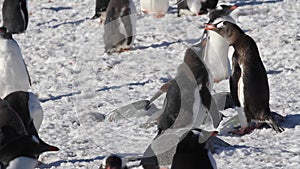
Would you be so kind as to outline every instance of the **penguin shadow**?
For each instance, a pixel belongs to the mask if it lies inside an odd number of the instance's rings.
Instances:
[[[67,24],[77,26],[78,25],[86,21],[86,20],[90,20],[90,18],[89,17],[85,17],[85,18],[74,21],[69,21],[58,24],[52,26],[53,29],[54,27],[54,29],[64,25],[69,25]]]
[[[282,128],[291,128],[289,129],[294,128],[299,125],[300,125],[300,114],[289,114],[291,115],[287,115],[285,118],[285,122],[282,126],[284,127]]]
[[[268,4],[271,3],[283,2],[283,0],[275,0],[259,1],[254,0],[246,1],[242,1],[238,0],[234,2],[233,3],[238,6],[254,5]]]
[[[276,75],[282,73],[284,71],[280,70],[269,70],[268,69],[267,74],[274,75]]]
[[[135,49],[144,50],[144,49],[153,48],[170,47],[168,46],[170,46],[177,43],[181,43],[184,41],[180,40],[175,41],[171,42],[164,41],[158,44],[153,44],[146,46],[139,46],[135,47]]]
[[[42,164],[37,165],[36,168],[42,169],[47,168],[57,167],[62,165],[64,163],[80,163],[85,162],[87,163],[92,162],[98,160],[102,160],[106,157],[104,156],[98,156],[98,157],[87,159],[81,159],[65,160],[61,160],[57,161],[47,164],[42,163]]]
[[[69,10],[74,8],[71,7],[52,7],[46,8],[48,7],[43,7],[40,9],[51,10],[57,12],[58,12],[62,10]]]

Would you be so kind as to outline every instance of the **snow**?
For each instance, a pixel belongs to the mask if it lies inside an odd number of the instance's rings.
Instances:
[[[99,120],[78,120],[85,114],[93,114],[98,113],[108,115],[112,111],[120,107],[139,100],[150,99],[163,83],[175,76],[177,67],[183,60],[184,50],[190,45],[196,42],[201,37],[204,24],[208,20],[207,16],[188,16],[176,17],[176,11],[175,0],[170,1],[171,7],[165,17],[158,19],[151,16],[139,15],[137,22],[137,34],[134,46],[134,50],[110,55],[104,53],[103,32],[103,27],[98,20],[90,20],[94,13],[95,0],[79,0],[73,1],[63,0],[48,2],[48,0],[29,0],[30,12],[28,29],[25,34],[13,35],[20,46],[32,81],[32,90],[43,101],[42,106],[44,110],[44,120],[39,131],[41,138],[47,142],[60,148],[59,152],[43,153],[39,160],[44,163],[37,168],[66,169],[81,168],[85,169],[98,168],[104,157],[112,153],[124,156],[141,155],[154,137],[156,133],[156,126],[143,127],[148,119],[142,117],[125,119],[111,122]],[[222,133],[220,138],[235,146],[222,149],[214,155],[218,168],[284,168],[295,169],[300,167],[300,117],[299,113],[300,91],[299,87],[300,73],[299,27],[300,23],[299,15],[300,5],[297,0],[252,0],[240,1],[228,0],[224,1],[220,0],[219,4],[228,3],[241,5],[231,14],[241,28],[257,42],[263,62],[267,70],[270,89],[270,100],[271,110],[287,116],[283,133],[276,133],[271,129],[265,129],[257,130],[244,136],[234,136]],[[214,92],[228,91],[228,81],[222,81],[214,86]],[[164,96],[153,102],[161,109]],[[236,115],[236,111],[230,109],[223,112],[230,116]],[[138,9],[140,2],[135,0]]]

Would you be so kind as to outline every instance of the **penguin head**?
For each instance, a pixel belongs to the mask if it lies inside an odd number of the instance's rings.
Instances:
[[[117,155],[116,155],[113,154],[109,156],[104,159],[103,160],[102,164],[101,164],[99,169],[127,169],[127,167],[125,165],[124,161]]]
[[[236,42],[240,35],[245,34],[236,24],[226,21],[222,21],[215,24],[206,24],[205,30],[211,30],[216,32],[222,36],[227,42],[229,45],[233,45]]]
[[[239,6],[235,5],[220,5],[222,9],[220,10],[224,11],[224,14],[227,15],[228,15]]]
[[[59,148],[56,147],[48,144],[46,143],[38,137],[34,135],[26,135],[22,137],[15,143],[16,148],[17,147],[20,146],[20,155],[28,156],[29,157],[36,158],[41,154],[44,152],[51,151],[59,151]],[[25,145],[27,146],[24,146]]]
[[[8,32],[6,27],[0,27],[0,37],[3,39],[12,39],[12,34]]]

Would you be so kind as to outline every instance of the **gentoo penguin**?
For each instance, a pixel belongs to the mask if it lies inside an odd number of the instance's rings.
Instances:
[[[135,38],[136,26],[136,14],[137,16],[135,5],[133,1],[131,0],[111,0],[108,5],[107,12],[107,14],[104,25],[104,36],[105,52],[109,53],[116,52],[121,52],[127,50],[131,49],[130,48],[133,44]]]
[[[0,31],[0,87],[1,85],[0,92],[0,97],[3,98],[10,93],[16,91],[26,91],[31,88],[30,87],[31,84],[29,75],[20,50],[19,46],[16,41],[12,38],[12,34],[7,32],[6,28],[1,26]]]
[[[212,30],[218,33],[223,37],[230,46],[233,46],[235,51],[232,58],[232,64],[233,70],[230,79],[230,89],[232,97],[238,107],[238,112],[239,118],[241,125],[241,129],[234,133],[239,134],[245,134],[248,129],[248,124],[253,120],[262,122],[265,122],[277,132],[281,132],[284,130],[273,117],[270,111],[269,102],[269,88],[267,76],[264,66],[259,54],[258,48],[254,40],[249,36],[244,33],[237,25],[230,22],[225,21],[217,24],[207,24],[205,30]]]
[[[117,155],[113,154],[108,156],[104,159],[103,160],[102,164],[101,164],[99,169],[128,169],[128,168],[125,163],[123,159]]]
[[[233,47],[229,48],[229,46],[224,39],[224,38],[214,31],[206,30],[204,33],[203,37],[205,38],[206,42],[205,52],[204,56],[204,60],[213,75],[214,81],[217,82],[229,78],[231,69],[230,66],[230,61],[232,57],[233,53]],[[213,9],[209,14],[209,22],[207,23],[213,23],[213,24],[217,23],[221,21],[228,21],[234,23],[235,23],[235,21],[230,15],[230,14],[233,10],[237,8],[237,6],[235,6],[221,5],[221,7],[216,9]]]
[[[21,91],[17,91],[11,93],[3,99],[8,102],[12,108],[18,114],[25,125],[25,127],[29,134],[36,135],[41,125],[43,118],[43,110],[38,99],[34,93]]]
[[[214,127],[217,128],[222,118],[222,114],[217,110],[217,106],[211,94],[212,82],[211,74],[210,74],[201,58],[196,51],[192,48],[187,48],[184,58],[184,62],[178,67],[177,74],[174,80],[171,81],[167,91],[162,113],[158,119],[158,132],[157,137],[161,134],[167,129],[174,125],[176,120],[179,123],[185,123],[191,118],[189,122],[190,124],[194,120],[196,116],[203,117],[208,113],[212,119]],[[205,110],[199,109],[204,106]],[[178,117],[183,118],[177,120]],[[180,116],[180,111],[182,113]]]
[[[91,18],[94,19],[98,18],[102,16],[106,10],[110,0],[96,0],[95,14],[93,14],[95,15]]]
[[[20,166],[20,163],[25,161],[26,165],[21,168],[28,169],[33,169],[31,168],[25,168],[25,166],[33,166],[27,163],[37,163],[37,157],[42,153],[48,151],[56,151],[60,150],[57,147],[51,146],[46,143],[37,136],[35,135],[29,134],[25,127],[25,125],[18,114],[12,109],[8,102],[4,101],[5,100],[0,99],[0,156],[0,166],[2,165],[4,168],[14,166]],[[30,158],[27,161],[24,157]]]
[[[199,138],[203,134],[201,130],[199,129],[194,129],[192,130],[191,130],[185,135],[179,140],[181,140],[178,144],[176,150],[176,152],[173,158],[171,169],[198,169],[202,168],[207,169],[217,169],[215,160],[214,159],[211,153],[206,147],[206,141],[204,142],[199,142]]]
[[[28,23],[28,15],[27,4],[27,0],[4,0],[3,5],[2,11],[3,21],[3,26],[7,28],[9,32],[14,34],[18,33],[22,33],[26,31]]]
[[[169,4],[169,0],[142,0],[140,1],[141,5],[141,11],[147,14],[153,15],[158,18],[163,17],[164,17],[166,13],[168,10]]]
[[[198,15],[207,14],[209,10],[216,8],[218,1],[219,0],[180,0],[176,3],[178,6],[178,16],[180,16],[181,10],[189,9],[193,14]]]

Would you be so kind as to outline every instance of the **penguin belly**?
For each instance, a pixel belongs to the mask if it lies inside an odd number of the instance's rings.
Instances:
[[[229,47],[224,38],[215,32],[211,31],[208,31],[208,38],[205,50],[205,54],[204,59],[205,62],[212,74],[215,82],[218,82],[225,79],[228,79],[229,75],[230,61],[229,63],[228,56],[228,51]]]
[[[157,17],[165,15],[166,11],[167,12],[169,5],[169,0],[141,0],[141,10],[146,13],[148,13],[152,15],[157,16]]]
[[[201,1],[202,0],[187,0],[187,4],[189,8],[189,9],[192,13],[197,14],[199,13],[202,6]]]
[[[0,87],[1,85],[0,93],[0,97],[3,98],[10,93],[16,91],[26,91],[31,88],[30,87],[30,82],[26,66],[23,59],[20,49],[17,43],[13,40],[0,40]]]
[[[238,99],[240,103],[240,107],[237,108],[238,114],[238,118],[239,118],[242,129],[246,128],[248,125],[248,123],[246,115],[244,111],[245,98],[244,97],[244,88],[243,75],[244,77],[243,72],[244,74],[243,69],[244,71],[243,66],[244,65],[240,65],[241,71],[241,76],[238,81],[237,87],[238,93],[237,91],[238,97]]]
[[[37,163],[37,159],[35,159],[27,157],[21,156],[16,158],[11,161],[10,161],[9,165],[6,169],[34,169],[36,166],[38,162]]]

